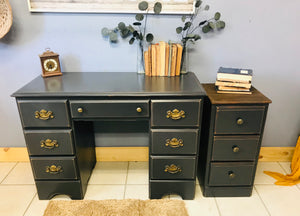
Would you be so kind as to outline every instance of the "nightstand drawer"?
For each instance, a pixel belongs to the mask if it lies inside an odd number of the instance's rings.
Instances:
[[[194,156],[151,156],[150,159],[150,173],[150,179],[194,179],[195,177],[195,169],[196,157]]]
[[[202,104],[200,99],[196,99],[192,100],[151,100],[151,109],[152,113],[151,118],[151,125],[154,126],[199,126],[201,109]]]
[[[213,146],[212,153],[212,161],[243,161],[255,160],[257,155],[258,150],[258,146],[260,137],[258,136],[214,136]]]
[[[215,129],[214,133],[217,134],[257,134],[261,133],[264,118],[265,108],[264,106],[217,106],[216,109]]]
[[[18,105],[23,127],[70,127],[70,124],[68,116],[67,100],[18,100]]]
[[[254,163],[241,162],[225,163],[221,163],[215,162],[210,164],[209,186],[228,186],[237,185],[241,186],[252,185],[254,176]]]
[[[151,154],[197,154],[197,148],[199,141],[199,136],[198,129],[151,129]]]
[[[32,157],[31,160],[32,167],[35,179],[37,180],[48,179],[62,180],[67,179],[78,179],[78,174],[77,176],[75,157],[41,157],[43,158]]]
[[[133,118],[142,117],[149,117],[149,100],[80,100],[76,101],[72,100],[70,102],[71,110],[71,114],[73,118],[117,118],[115,117],[122,118],[126,118],[135,117]]]
[[[74,150],[72,135],[72,130],[25,130],[24,133],[25,138],[28,151],[28,152],[30,156],[39,155],[72,155],[75,153]]]

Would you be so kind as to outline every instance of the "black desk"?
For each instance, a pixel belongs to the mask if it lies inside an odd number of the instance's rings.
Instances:
[[[149,143],[149,198],[160,198],[167,193],[178,193],[185,199],[194,199],[195,184],[200,136],[200,129],[202,114],[202,103],[205,92],[194,74],[190,73],[179,77],[148,77],[134,73],[64,73],[63,76],[46,78],[38,77],[12,95],[16,97],[26,142],[38,193],[40,199],[49,199],[55,195],[60,194],[67,194],[73,199],[83,199],[89,178],[96,161],[95,154],[95,141],[93,127],[94,121],[146,121],[148,125]]]

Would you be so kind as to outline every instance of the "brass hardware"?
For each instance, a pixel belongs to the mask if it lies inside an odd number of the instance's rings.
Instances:
[[[234,172],[231,171],[229,172],[228,173],[230,179],[236,178],[234,177],[236,176]]]
[[[173,164],[169,165],[171,166],[167,165],[165,166],[165,170],[163,171],[170,173],[171,174],[175,174],[182,171],[181,168]]]
[[[52,166],[47,166],[46,168],[46,172],[52,174],[57,174],[63,172],[63,170],[61,166],[60,166],[50,165]]]
[[[172,118],[174,120],[178,120],[182,118],[185,118],[185,112],[183,110],[179,111],[178,109],[174,109],[173,111],[169,110],[168,112],[167,110],[167,116],[165,117],[170,118]]]
[[[233,152],[236,153],[240,151],[238,150],[240,150],[238,146],[233,146],[232,149]]]
[[[169,139],[166,140],[166,144],[164,145],[169,146],[172,148],[176,148],[184,146],[183,145],[183,141],[182,139],[172,138],[171,140]]]
[[[237,118],[237,123],[238,125],[242,125],[244,122],[244,120],[240,118],[238,120]]]
[[[139,107],[135,110],[140,113],[141,111],[142,113],[142,108],[140,107]]]
[[[40,143],[42,148],[51,149],[55,148],[53,147],[57,147],[59,146],[57,142],[57,140],[53,140],[53,142],[51,139],[47,139],[45,140],[41,140]]]
[[[82,108],[78,108],[77,110],[80,114],[81,112],[82,114],[83,110]]]
[[[48,120],[50,117],[51,119],[54,118],[53,112],[51,111],[47,111],[43,109],[40,111],[35,111],[35,118],[43,120]]]

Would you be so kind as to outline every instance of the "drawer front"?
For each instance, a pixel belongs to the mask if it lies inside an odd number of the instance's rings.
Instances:
[[[151,109],[152,113],[151,118],[151,122],[152,126],[199,126],[201,109],[202,102],[201,99],[197,99],[193,100],[151,100]]]
[[[151,154],[197,154],[198,145],[199,141],[198,129],[151,129]]]
[[[252,185],[253,181],[254,171],[254,163],[239,162],[231,163],[223,163],[213,162],[215,163],[211,163],[209,179],[209,185],[212,186],[221,186],[246,185]]]
[[[166,157],[160,156],[151,156],[150,159],[150,167],[151,172],[150,177],[152,179],[194,179],[195,177],[195,169],[196,157],[194,156],[164,156]]]
[[[264,116],[265,108],[264,106],[217,106],[216,116],[215,123],[215,134],[258,134],[261,132],[263,121]]]
[[[149,100],[80,100],[76,101],[70,101],[71,111],[72,118],[117,118],[115,117],[121,118],[136,117],[134,118],[141,117],[149,117]]]
[[[68,113],[67,100],[18,100],[18,105],[23,127],[70,127],[69,117]]]
[[[37,180],[50,179],[62,180],[67,179],[78,179],[78,174],[77,176],[75,157],[48,157],[38,158],[32,157],[31,159],[31,163],[35,179]]]
[[[73,155],[75,154],[72,140],[72,130],[25,130],[24,133],[25,138],[28,151],[30,156],[39,155]]]
[[[215,136],[213,141],[212,158],[213,161],[230,161],[255,160],[258,152],[259,136]]]

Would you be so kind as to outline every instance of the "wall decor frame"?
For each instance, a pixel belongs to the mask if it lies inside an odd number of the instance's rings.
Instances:
[[[29,9],[32,12],[59,12],[82,13],[140,13],[137,6],[140,0],[112,0],[108,1],[104,0],[27,0]],[[194,12],[193,3],[194,5],[194,0],[159,0],[163,5],[163,9],[162,14],[190,14]],[[149,3],[151,7],[156,1],[151,0]]]

